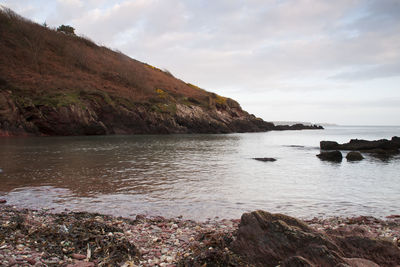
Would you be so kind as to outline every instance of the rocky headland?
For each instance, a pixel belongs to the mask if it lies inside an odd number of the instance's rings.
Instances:
[[[82,212],[67,212],[56,214],[45,211],[20,209],[2,204],[0,208],[0,261],[5,266],[181,266],[355,266],[396,266],[400,264],[400,215],[390,216],[384,220],[371,217],[315,219],[304,221],[281,214],[273,214],[263,211],[256,211],[243,214],[240,220],[208,220],[204,222],[197,222],[180,218],[147,217],[138,215],[136,219],[132,219]]]
[[[276,126],[244,111],[238,103],[232,99],[209,92],[194,85],[175,78],[170,72],[130,58],[123,54],[98,45],[86,38],[77,36],[73,32],[66,32],[49,28],[32,22],[23,18],[6,8],[1,8],[0,13],[0,118],[0,136],[31,135],[80,135],[202,133],[255,132],[277,130],[323,129],[319,126],[298,124],[296,125]]]

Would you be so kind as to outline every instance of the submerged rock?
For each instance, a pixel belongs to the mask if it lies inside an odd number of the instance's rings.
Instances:
[[[328,161],[341,162],[343,157],[341,152],[337,150],[336,151],[322,152],[316,156],[318,157],[322,160]]]
[[[346,159],[349,161],[359,161],[363,159],[364,159],[364,158],[360,152],[350,151],[352,152],[350,152],[346,155]]]
[[[273,162],[277,160],[274,158],[262,157],[264,158],[253,158],[254,160],[266,162]]]

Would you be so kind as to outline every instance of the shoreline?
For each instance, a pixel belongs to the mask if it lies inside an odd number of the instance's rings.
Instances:
[[[201,222],[179,218],[165,218],[160,216],[150,217],[139,215],[134,219],[84,212],[68,212],[54,213],[44,210],[21,209],[5,204],[0,204],[0,261],[9,266],[99,266],[111,264],[122,266],[199,266],[192,263],[209,262],[224,257],[239,264],[243,259],[232,251],[230,244],[236,240],[240,219],[233,219],[209,220]],[[349,218],[336,217],[321,219],[316,218],[302,221],[317,232],[325,234],[342,236],[355,235],[374,240],[384,240],[400,247],[400,215],[392,215],[384,220],[366,216],[353,217]]]

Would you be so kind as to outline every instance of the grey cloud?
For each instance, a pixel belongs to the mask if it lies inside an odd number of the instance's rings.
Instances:
[[[186,0],[122,0],[118,1],[96,0],[62,0],[54,2],[54,12],[48,12],[47,21],[55,26],[60,24],[69,23],[73,25],[78,33],[84,34],[99,43],[121,51],[136,59],[170,70],[177,77],[218,93],[240,92],[257,95],[263,92],[267,95],[277,92],[306,92],[312,94],[318,92],[336,92],[340,90],[353,91],[353,95],[357,94],[367,81],[383,81],[393,87],[400,74],[400,0],[343,0],[331,1],[309,0],[254,0],[238,1],[224,0],[210,1]],[[26,0],[4,1],[0,0],[0,3],[8,3],[23,15],[34,17],[41,13],[39,5],[46,1],[36,0],[25,6]],[[363,101],[370,104],[367,99],[376,99],[372,94],[359,103],[349,103],[357,107]],[[312,105],[301,103],[307,98],[300,95],[293,103]],[[397,99],[400,92],[391,91],[391,96]],[[272,105],[267,98],[260,105]],[[245,99],[238,94],[238,100]]]
[[[331,79],[346,80],[350,81],[367,80],[399,76],[400,74],[400,63],[396,63],[394,64],[379,65],[369,66],[357,70],[355,71],[351,71],[340,73],[331,77]]]

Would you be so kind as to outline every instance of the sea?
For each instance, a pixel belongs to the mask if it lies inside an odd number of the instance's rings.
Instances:
[[[24,137],[0,138],[0,198],[6,199],[8,204],[21,208],[44,209],[55,212],[70,211],[87,211],[134,218],[138,214],[150,216],[178,217],[202,221],[207,219],[240,218],[242,213],[260,209],[275,213],[281,213],[305,219],[339,216],[349,217],[363,215],[381,218],[389,215],[400,214],[400,155],[384,160],[368,155],[361,162],[349,162],[345,159],[340,163],[322,161],[316,156],[319,152],[319,141],[329,140],[341,143],[357,138],[371,140],[400,136],[400,126],[331,126],[323,130],[277,131],[257,133],[221,134],[98,136],[58,137]],[[276,157],[276,162],[264,162],[253,160],[257,157]]]

